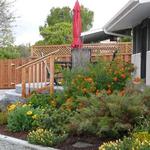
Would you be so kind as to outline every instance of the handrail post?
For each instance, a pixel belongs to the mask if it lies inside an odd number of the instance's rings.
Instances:
[[[54,92],[54,56],[52,56],[54,55],[50,56],[50,94],[53,94]]]
[[[26,97],[26,68],[23,68],[22,71],[22,97]]]

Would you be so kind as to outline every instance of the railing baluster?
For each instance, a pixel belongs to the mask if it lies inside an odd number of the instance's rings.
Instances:
[[[46,62],[44,65],[44,78],[45,86],[47,86],[47,73]]]
[[[36,83],[37,81],[36,85],[37,83],[37,90],[39,87],[39,73],[40,75],[39,67],[39,63],[36,65],[37,69],[36,74],[37,78]]]
[[[54,55],[50,56],[49,60],[50,58],[50,94],[53,94],[54,92],[54,56],[52,56]]]
[[[43,86],[43,62],[41,62],[41,68],[40,66],[41,72],[41,89]]]
[[[31,74],[32,70],[31,65],[29,68],[29,74],[28,87],[28,94],[32,93],[31,92],[31,85],[32,79],[31,78],[32,72]]]
[[[26,68],[23,68],[22,71],[22,97],[26,97]]]
[[[51,94],[54,93],[54,56],[51,54],[54,54],[60,50],[57,50],[57,51],[47,54],[47,55],[37,59],[31,62],[25,64],[17,68],[18,69],[22,69],[22,96],[25,97],[31,93],[31,88],[33,88],[33,90],[36,90],[37,87],[37,91],[43,90],[39,88],[45,87],[46,89],[48,80],[47,73],[47,69],[49,73],[50,72],[51,76],[50,74],[50,92]],[[26,94],[26,91],[26,81],[28,84],[28,90]],[[50,62],[49,63],[48,66],[46,61]],[[49,65],[50,63],[50,67],[49,69]],[[25,74],[28,73],[27,75]],[[51,60],[50,58],[51,56]]]
[[[32,73],[33,77],[33,89],[35,89],[35,65],[33,65],[33,75]]]

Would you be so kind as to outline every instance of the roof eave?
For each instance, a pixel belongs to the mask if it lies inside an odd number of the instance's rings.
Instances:
[[[129,13],[140,4],[140,1],[138,0],[130,0],[116,15],[103,27],[104,31],[109,31],[109,29],[113,26],[120,20],[124,17]]]

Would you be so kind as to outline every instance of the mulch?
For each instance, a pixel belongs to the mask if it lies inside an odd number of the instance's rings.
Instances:
[[[1,125],[0,128],[0,134],[5,135],[16,138],[24,140],[26,140],[28,132],[12,132],[8,130],[6,125]]]
[[[87,135],[73,135],[68,138],[62,143],[54,147],[55,148],[57,148],[61,150],[98,150],[98,147],[104,142],[110,141],[112,139],[104,139],[93,136]],[[6,135],[12,137],[24,140],[28,139],[27,138],[27,136],[28,132],[12,132],[8,130],[6,125],[1,125],[0,128],[0,134]],[[81,148],[76,148],[72,146],[72,145],[76,143],[77,142],[85,142],[93,145],[91,147]]]
[[[76,135],[73,136],[74,135],[70,136],[67,140],[60,144],[61,145],[56,146],[56,148],[63,150],[98,150],[99,145],[103,143],[102,142],[98,137],[83,135],[78,136]],[[72,146],[72,145],[76,143],[77,142],[83,142],[88,143],[93,145],[94,146],[83,148],[76,148]]]

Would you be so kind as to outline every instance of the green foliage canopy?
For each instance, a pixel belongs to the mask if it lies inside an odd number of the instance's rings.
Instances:
[[[40,34],[43,38],[43,40],[39,41],[36,43],[37,45],[48,44],[70,44],[72,40],[72,21],[73,15],[72,10],[68,7],[65,7],[61,8],[53,8],[50,10],[50,14],[47,17],[46,22],[44,26],[40,26],[39,28]],[[81,6],[81,10],[82,26],[82,31],[84,31],[89,30],[92,26],[93,19],[94,13],[87,8],[86,8],[83,6]]]
[[[13,43],[12,25],[12,24],[15,20],[14,14],[13,14],[11,10],[12,4],[11,2],[8,2],[8,0],[0,0],[0,45],[1,47],[5,46],[10,45]]]

